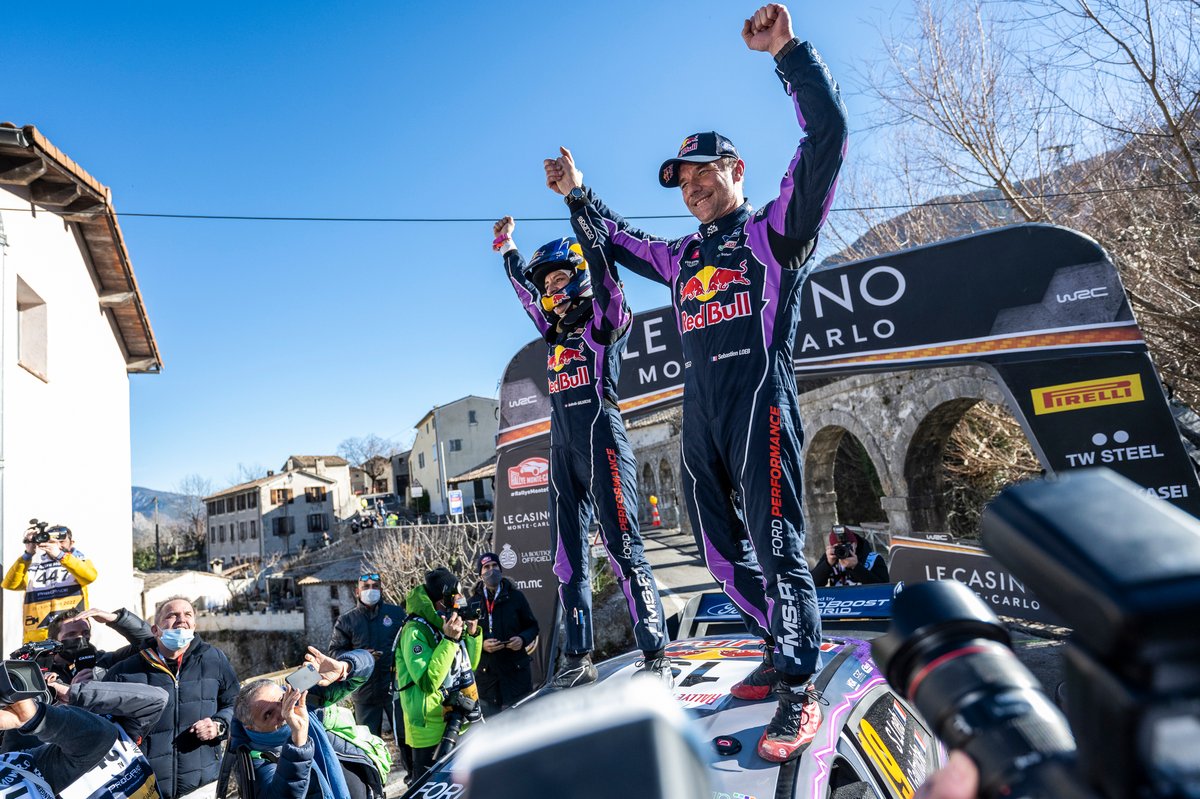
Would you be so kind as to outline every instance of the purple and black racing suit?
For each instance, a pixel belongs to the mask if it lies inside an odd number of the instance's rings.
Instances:
[[[645,653],[656,653],[666,646],[665,619],[661,600],[645,553],[638,522],[637,467],[619,409],[616,388],[632,317],[614,270],[599,268],[586,244],[581,241],[592,284],[592,297],[580,300],[563,318],[542,309],[539,290],[526,275],[524,261],[515,248],[504,248],[505,268],[523,306],[548,345],[547,374],[551,404],[549,496],[552,545],[556,552],[554,571],[559,580],[567,638],[564,650],[572,655],[591,652],[593,637],[588,531],[594,512],[612,567],[626,598],[637,645]]]
[[[810,259],[833,196],[847,141],[846,113],[835,82],[811,44],[793,42],[777,55],[778,73],[792,98],[804,137],[782,180],[779,196],[754,213],[748,203],[685,237],[668,243],[634,228],[590,193],[572,209],[572,224],[581,243],[594,245],[605,236],[616,261],[639,275],[669,286],[681,336],[685,366],[682,431],[683,485],[696,539],[710,572],[742,613],[750,629],[773,646],[773,665],[786,676],[813,674],[818,665],[821,630],[813,582],[803,553],[805,529],[802,507],[802,434],[792,357],[800,307],[801,267]],[[589,230],[588,215],[597,211],[603,219],[599,228]]]

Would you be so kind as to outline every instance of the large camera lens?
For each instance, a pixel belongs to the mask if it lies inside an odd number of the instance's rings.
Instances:
[[[948,747],[965,750],[980,770],[980,797],[1079,796],[1071,771],[1076,746],[1066,720],[1011,651],[1007,632],[985,603],[962,583],[934,581],[907,587],[892,600],[893,620],[888,632],[872,643],[874,657],[884,670],[888,683],[911,700]]]

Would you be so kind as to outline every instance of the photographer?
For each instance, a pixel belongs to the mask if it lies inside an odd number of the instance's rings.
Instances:
[[[28,749],[8,752],[0,757],[0,791],[6,796],[36,797],[40,799],[53,799],[92,769],[100,765],[119,740],[120,734],[116,726],[98,716],[78,708],[62,706],[51,706],[29,698],[0,707],[0,731],[17,731],[33,737],[38,745]],[[152,777],[147,773],[146,778],[152,782]]]
[[[886,564],[880,554],[875,552],[868,541],[852,531],[837,525],[830,534],[824,558],[820,559],[811,570],[816,587],[847,586],[865,584],[888,583],[890,579]]]
[[[458,725],[477,708],[478,695],[474,682],[474,668],[478,665],[481,652],[481,637],[477,618],[466,622],[459,614],[458,609],[466,610],[458,579],[448,569],[440,568],[427,573],[424,583],[413,588],[407,596],[406,605],[409,614],[400,634],[395,656],[398,691],[402,708],[407,742],[413,749],[414,764],[409,783],[421,776],[434,762],[449,720]]]
[[[140,651],[155,640],[150,625],[124,608],[111,612],[93,608],[81,611],[68,610],[54,620],[49,627],[49,639],[62,643],[63,647],[55,653],[51,668],[65,683],[70,683],[85,672],[90,672],[85,679],[102,679],[107,669]],[[93,618],[105,624],[129,641],[129,645],[110,652],[96,650],[91,643],[91,622]]]
[[[316,670],[320,679],[310,692],[282,687],[272,680],[260,679],[243,686],[235,704],[235,717],[231,730],[230,751],[249,750],[253,762],[255,789],[253,796],[259,799],[297,799],[327,797],[362,799],[382,796],[390,762],[385,744],[361,725],[353,725],[349,710],[335,705],[367,682],[374,668],[374,657],[365,650],[350,650],[335,659],[310,646],[304,660]]]
[[[479,580],[470,599],[471,608],[478,613],[482,630],[482,652],[476,672],[480,700],[485,716],[491,716],[514,704],[532,691],[531,659],[526,649],[537,638],[539,626],[526,598],[513,582],[504,576],[496,553],[484,552],[478,559]]]
[[[1,585],[6,590],[25,591],[23,642],[46,640],[48,626],[60,612],[70,609],[84,610],[88,605],[86,586],[97,578],[97,571],[83,553],[75,549],[72,532],[66,526],[51,526],[31,519],[31,527],[26,531],[24,539],[25,551],[9,569]]]

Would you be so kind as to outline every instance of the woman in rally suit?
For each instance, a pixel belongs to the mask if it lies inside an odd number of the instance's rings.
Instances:
[[[637,646],[644,652],[643,669],[669,681],[672,667],[664,652],[666,642],[664,610],[644,549],[637,521],[636,465],[619,410],[616,390],[620,363],[633,319],[614,273],[599,266],[604,262],[573,239],[557,239],[537,250],[527,268],[511,237],[515,224],[511,216],[496,222],[494,247],[503,254],[507,273],[521,303],[548,345],[547,372],[551,404],[550,517],[555,563],[565,619],[567,664],[553,679],[554,687],[565,688],[594,681],[597,675],[590,656],[593,644],[592,611],[587,532],[594,512],[615,574],[627,600]]]

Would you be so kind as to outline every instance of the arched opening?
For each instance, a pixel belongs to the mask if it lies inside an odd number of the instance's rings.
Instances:
[[[835,454],[833,480],[836,497],[837,517],[840,523],[854,525],[871,522],[887,522],[887,516],[880,502],[883,492],[876,467],[862,443],[853,434],[846,432],[841,438]]]
[[[833,424],[822,428],[813,435],[807,448],[804,472],[807,524],[811,532],[806,548],[813,552],[824,551],[825,535],[834,523],[859,524],[866,522],[884,522],[888,520],[880,501],[884,493],[876,463],[860,439],[843,427]]]
[[[909,495],[909,507],[913,531],[949,532],[960,538],[977,539],[983,506],[1005,486],[1039,471],[1040,467],[1018,422],[1004,406],[969,398],[961,398],[938,405],[920,423],[910,443],[905,462],[905,474]]]
[[[654,477],[654,472],[651,463],[645,463],[642,470],[641,483],[639,487],[642,497],[648,497],[657,493]]]
[[[666,458],[661,458],[659,465],[658,477],[659,493],[659,510],[663,517],[663,523],[674,526],[679,524],[679,500],[674,471]]]

